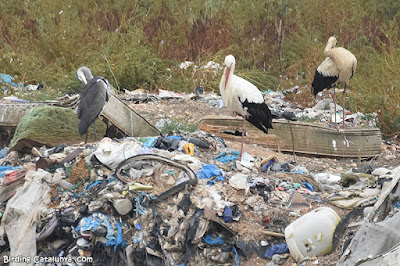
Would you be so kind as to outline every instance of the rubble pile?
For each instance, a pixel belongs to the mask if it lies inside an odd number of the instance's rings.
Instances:
[[[337,124],[343,124],[343,107],[338,104],[336,106],[336,114],[335,111],[335,105],[333,99],[329,92],[321,92],[322,96],[321,98],[316,99],[316,104],[311,107],[305,107],[293,104],[293,101],[288,101],[288,95],[292,95],[292,98],[300,94],[309,94],[308,90],[301,89],[297,86],[282,92],[271,91],[267,91],[263,93],[267,104],[272,110],[278,114],[278,118],[287,118],[289,116],[290,120],[299,120],[327,125],[333,127]],[[349,110],[345,110],[345,123],[347,127],[377,127],[378,118],[376,113],[370,114],[366,114],[359,112],[353,113]],[[315,102],[312,98],[309,102]],[[289,114],[293,114],[290,117]]]
[[[281,118],[293,121],[300,121],[311,122],[332,127],[335,127],[335,120],[337,125],[343,124],[343,107],[338,104],[336,106],[336,116],[334,111],[335,107],[332,97],[328,92],[319,97],[315,102],[312,107],[305,107],[299,104],[294,104],[286,95],[309,94],[309,91],[300,90],[297,86],[293,88],[285,91],[264,91],[263,96],[275,119]],[[158,93],[150,93],[143,90],[129,91],[125,91],[125,95],[121,99],[133,104],[135,109],[139,109],[145,113],[152,115],[153,108],[164,108],[160,101],[165,100],[172,104],[187,103],[190,109],[196,109],[196,105],[204,104],[204,108],[199,110],[200,117],[209,114],[219,114],[228,115],[230,114],[224,106],[220,96],[213,93],[204,93],[201,87],[197,87],[193,93],[185,94],[180,94],[160,89]],[[345,110],[345,121],[346,127],[352,128],[357,127],[377,127],[378,118],[376,113],[366,114],[359,112],[353,113],[349,110]],[[173,112],[168,109],[158,113],[158,118],[154,123],[161,119],[165,120],[169,118],[175,118],[183,113],[182,117],[186,118],[191,115],[187,113],[188,109]],[[212,112],[203,112],[208,109],[206,106],[213,108]],[[315,101],[311,99],[310,103]]]

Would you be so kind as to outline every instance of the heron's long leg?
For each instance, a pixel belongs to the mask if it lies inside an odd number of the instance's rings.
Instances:
[[[87,142],[88,136],[88,132],[87,130],[85,140],[85,145]]]
[[[244,139],[246,127],[246,121],[245,117],[243,117],[243,121],[242,134],[241,151],[240,150],[239,160],[241,160],[243,152],[244,144]]]
[[[110,130],[109,125],[109,121],[108,119],[103,117],[103,122],[105,122],[106,126],[106,130],[105,137],[110,137],[111,139],[111,133],[109,132]]]
[[[96,142],[97,140],[97,136],[96,131],[95,120],[93,123],[94,131],[94,136]]]

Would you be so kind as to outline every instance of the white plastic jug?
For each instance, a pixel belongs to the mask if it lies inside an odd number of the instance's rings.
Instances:
[[[300,262],[307,258],[329,254],[332,250],[332,245],[333,235],[340,220],[340,218],[334,210],[328,207],[320,207],[304,215],[287,226],[285,230],[285,238],[292,257],[298,262]]]

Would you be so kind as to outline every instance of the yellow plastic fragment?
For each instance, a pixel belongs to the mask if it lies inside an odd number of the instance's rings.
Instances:
[[[140,183],[134,183],[133,185],[129,186],[129,190],[152,190],[153,188],[153,186],[144,185]]]

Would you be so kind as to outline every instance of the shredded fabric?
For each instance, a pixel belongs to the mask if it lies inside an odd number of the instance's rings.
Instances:
[[[11,170],[15,170],[21,168],[19,167],[14,167],[10,165],[6,165],[8,166],[0,166],[0,178],[6,177],[5,176],[9,173],[13,171]]]
[[[278,254],[289,253],[289,251],[288,247],[286,243],[279,243],[267,249],[264,255],[267,258],[273,258],[271,257],[275,254]]]

